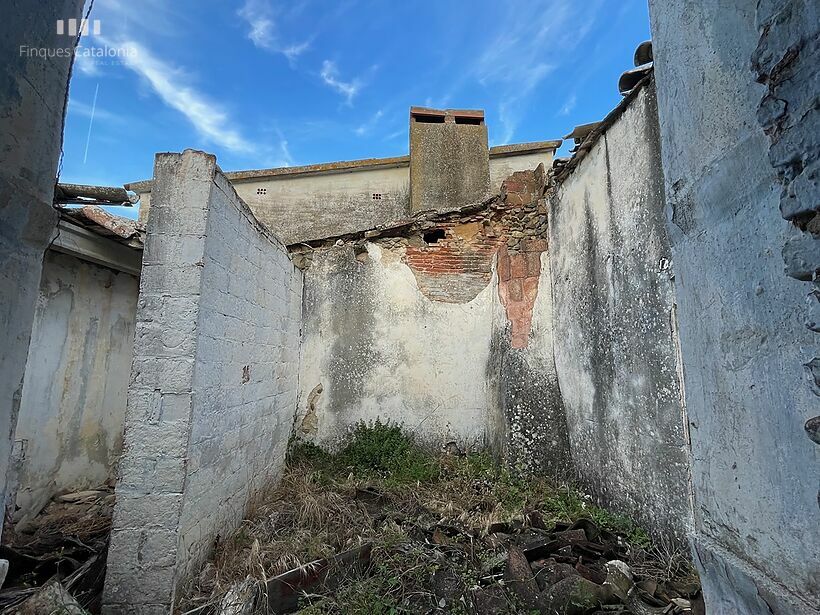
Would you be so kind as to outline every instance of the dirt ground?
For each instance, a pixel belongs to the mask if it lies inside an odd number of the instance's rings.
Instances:
[[[293,443],[282,482],[255,505],[238,532],[220,541],[213,559],[208,562],[179,606],[181,613],[215,613],[237,615],[282,612],[321,614],[476,613],[633,614],[704,613],[699,584],[684,548],[660,537],[653,541],[631,521],[591,505],[587,498],[567,486],[558,487],[540,479],[523,480],[498,467],[485,454],[463,454],[454,447],[434,455],[415,445],[398,427],[378,424],[358,427],[350,444],[335,456],[309,444]]]

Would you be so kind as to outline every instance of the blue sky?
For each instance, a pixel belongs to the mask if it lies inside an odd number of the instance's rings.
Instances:
[[[241,0],[234,2],[210,0],[96,0],[90,18],[101,20],[101,33],[83,38],[84,47],[123,49],[128,57],[110,60],[79,58],[72,78],[61,181],[113,185],[151,177],[154,153],[195,148],[215,153],[224,171],[406,154],[408,149],[408,110],[411,105],[485,109],[491,145],[560,138],[578,124],[599,120],[620,100],[616,78],[631,65],[634,46],[650,37],[646,0],[472,0],[425,2],[378,0]]]

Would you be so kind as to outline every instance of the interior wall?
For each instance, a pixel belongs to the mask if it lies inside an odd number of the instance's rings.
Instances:
[[[665,228],[663,191],[654,87],[650,84],[642,88],[557,189],[551,203],[549,231],[554,303],[555,361],[567,419],[574,468],[579,480],[600,503],[630,516],[655,533],[668,532],[682,542],[690,524],[688,454],[677,363],[672,260]]]
[[[132,357],[138,286],[138,278],[49,250],[45,254],[16,435],[21,454],[18,462],[15,518],[21,523],[36,514],[55,493],[92,488],[114,477],[115,464],[121,451],[127,391]]]
[[[817,414],[817,397],[805,381],[803,365],[817,355],[817,335],[804,326],[807,284],[785,275],[781,248],[800,232],[780,216],[780,184],[768,157],[770,142],[759,125],[758,106],[767,89],[756,82],[751,59],[759,43],[755,5],[744,0],[708,3],[691,0],[650,0],[667,210],[667,226],[671,238],[687,408],[690,422],[695,508],[695,554],[704,586],[707,610],[711,613],[755,612],[816,613],[820,588],[820,510],[818,506],[818,447],[804,434],[805,419]],[[798,15],[780,14],[783,25]],[[766,13],[777,3],[760,3]],[[807,25],[795,20],[795,33]],[[788,155],[800,160],[800,147]]]

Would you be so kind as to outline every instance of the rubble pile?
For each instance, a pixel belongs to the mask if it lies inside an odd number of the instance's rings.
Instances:
[[[69,614],[91,612],[99,612],[114,502],[113,488],[107,485],[98,488],[55,496],[37,517],[23,527],[5,530],[3,537],[5,542],[0,548],[0,557],[9,560],[8,574],[0,590],[0,612],[4,614],[48,613],[53,612]]]
[[[468,613],[483,615],[514,613],[569,615],[676,615],[704,613],[699,583],[682,546],[652,544],[647,535],[626,519],[599,509],[570,487],[549,485],[544,480],[517,478],[495,466],[484,454],[466,454],[453,444],[439,455],[423,454],[411,446],[395,456],[389,450],[403,448],[394,440],[381,447],[371,431],[359,430],[368,447],[389,460],[373,463],[360,453],[332,455],[312,447],[291,454],[282,484],[259,504],[236,535],[222,541],[213,560],[207,564],[180,608],[181,612],[226,614],[287,613],[319,614]]]

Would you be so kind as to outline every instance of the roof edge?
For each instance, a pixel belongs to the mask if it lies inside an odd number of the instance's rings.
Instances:
[[[384,168],[394,168],[409,165],[410,157],[408,155],[394,157],[361,159],[357,160],[314,164],[309,165],[228,172],[223,174],[232,181],[239,181],[275,177],[299,176],[306,175],[368,170]],[[500,158],[527,153],[546,151],[555,151],[561,144],[562,140],[542,141],[496,146],[489,149],[489,158]],[[152,179],[147,179],[125,184],[124,188],[137,192],[151,192]]]

